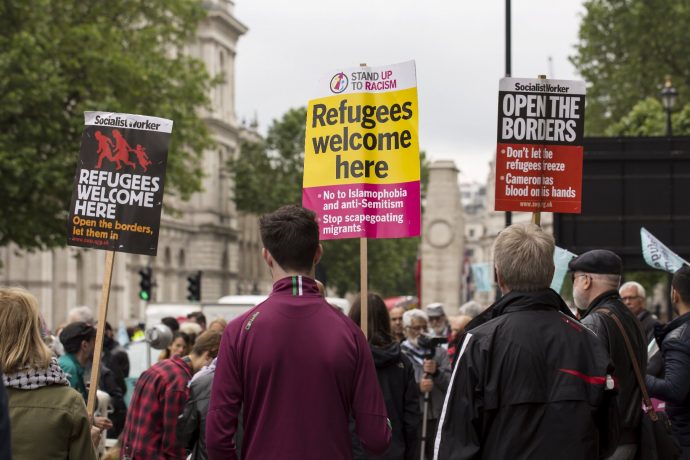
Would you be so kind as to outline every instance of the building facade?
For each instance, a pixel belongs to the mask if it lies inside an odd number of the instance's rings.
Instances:
[[[166,195],[166,206],[177,211],[162,214],[157,258],[116,252],[111,285],[108,317],[110,321],[124,320],[132,322],[143,318],[146,304],[139,299],[140,269],[148,267],[152,268],[154,286],[151,302],[187,303],[187,276],[202,270],[201,293],[203,302],[214,302],[223,295],[270,291],[271,283],[270,274],[263,268],[260,253],[261,247],[255,215],[238,215],[232,198],[233,184],[226,166],[228,159],[237,154],[242,140],[256,137],[255,132],[239,123],[235,111],[235,59],[238,40],[249,29],[234,17],[232,0],[207,0],[208,15],[200,26],[195,40],[187,46],[187,53],[203,61],[212,76],[223,75],[223,81],[210,91],[211,108],[201,113],[216,141],[216,147],[203,153],[203,189],[184,202]],[[89,305],[97,313],[101,292],[106,252],[98,250],[69,247],[29,253],[11,245],[0,248],[0,286],[23,286],[36,295],[47,323],[54,328],[64,322],[69,308],[80,305]]]

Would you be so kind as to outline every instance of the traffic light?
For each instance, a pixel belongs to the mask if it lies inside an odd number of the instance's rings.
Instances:
[[[198,271],[192,275],[187,278],[188,284],[187,291],[188,289],[188,294],[187,299],[190,301],[200,301],[201,297],[201,280],[202,272]]]
[[[152,279],[152,270],[149,266],[140,270],[139,273],[141,278],[140,281],[140,287],[139,296],[141,300],[148,301],[151,299]]]

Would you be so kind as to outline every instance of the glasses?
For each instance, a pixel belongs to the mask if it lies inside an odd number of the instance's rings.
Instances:
[[[408,329],[411,329],[416,331],[417,332],[422,332],[428,328],[425,326],[408,326]]]
[[[572,277],[572,282],[574,283],[577,277],[581,277],[582,276],[586,277],[590,275],[582,273],[581,273],[579,274],[573,274]]]
[[[429,317],[429,322],[438,322],[442,321],[443,317],[441,316],[437,316],[435,317]]]
[[[625,296],[627,297],[622,297],[623,302],[633,301],[634,300],[643,298],[640,296]]]

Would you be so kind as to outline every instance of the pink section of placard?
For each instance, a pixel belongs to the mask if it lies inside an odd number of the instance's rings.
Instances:
[[[393,184],[353,184],[303,188],[303,206],[317,213],[320,231],[320,239],[371,238],[391,238],[414,237],[420,235],[420,181]]]

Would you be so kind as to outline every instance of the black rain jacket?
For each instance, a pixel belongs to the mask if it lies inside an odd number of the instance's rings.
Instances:
[[[623,337],[614,320],[599,310],[607,308],[619,318],[630,340],[642,373],[647,369],[647,346],[642,327],[638,319],[621,300],[617,291],[612,290],[602,294],[593,300],[581,320],[582,324],[588,327],[600,338],[608,352],[615,369],[614,376],[619,386],[618,404],[621,416],[621,435],[620,444],[637,444],[639,440],[639,430],[643,414],[642,407],[642,393],[635,375],[631,360]]]
[[[647,375],[645,379],[650,396],[666,401],[666,410],[672,425],[673,434],[683,447],[684,452],[690,459],[690,312],[675,319],[665,326],[657,326],[655,335],[663,356],[663,370],[662,379]]]
[[[551,289],[534,292],[510,292],[470,323],[460,345],[457,362],[443,409],[435,445],[435,459],[448,460],[475,459],[548,459],[569,460],[595,459],[609,454],[615,448],[619,434],[615,391],[611,364],[605,349],[595,335],[576,321],[557,293]]]
[[[411,361],[401,351],[400,344],[396,343],[387,348],[371,347],[379,384],[383,395],[392,429],[391,445],[384,455],[377,457],[372,457],[364,452],[358,438],[354,433],[354,425],[351,426],[353,447],[353,459],[358,460],[374,459],[387,460],[419,460],[419,426],[421,418],[419,407],[419,391]]]

